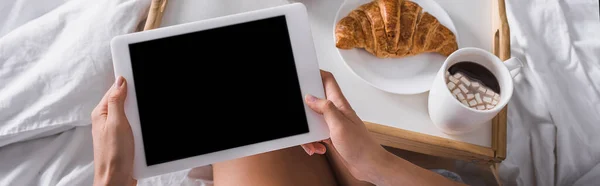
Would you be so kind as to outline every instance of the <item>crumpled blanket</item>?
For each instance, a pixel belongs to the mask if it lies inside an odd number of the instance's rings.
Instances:
[[[500,165],[500,175],[505,185],[600,185],[600,22],[598,0],[572,0],[566,1],[556,0],[538,1],[506,0],[507,14],[511,32],[511,45],[513,57],[518,57],[526,64],[515,81],[515,87],[513,97],[509,104],[508,117],[508,138],[507,159]]]

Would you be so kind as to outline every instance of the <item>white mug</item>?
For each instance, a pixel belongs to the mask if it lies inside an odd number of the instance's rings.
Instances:
[[[430,117],[435,126],[439,128],[442,132],[449,134],[460,134],[472,131],[483,125],[487,121],[491,120],[495,116],[504,108],[512,96],[513,90],[513,79],[520,71],[522,64],[517,58],[512,58],[503,63],[500,59],[491,53],[478,48],[461,48],[453,53],[447,58],[437,74],[435,78],[429,93],[428,104],[428,108]],[[448,88],[446,82],[445,73],[452,65],[463,61],[467,61],[474,62],[488,69],[497,78],[500,89],[500,99],[497,105],[493,108],[489,110],[478,110],[467,107],[458,101],[452,94]]]

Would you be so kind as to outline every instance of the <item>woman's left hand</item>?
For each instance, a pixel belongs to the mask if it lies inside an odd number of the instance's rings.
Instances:
[[[134,143],[132,131],[124,112],[124,103],[127,93],[127,83],[123,77],[118,77],[115,83],[106,93],[100,102],[93,111],[91,115],[92,119],[92,129],[94,156],[94,185],[135,185],[137,181],[132,176],[133,171],[134,149]]]

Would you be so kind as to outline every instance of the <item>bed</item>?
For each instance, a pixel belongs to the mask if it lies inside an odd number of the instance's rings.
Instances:
[[[91,185],[93,178],[93,156],[89,114],[104,93],[114,81],[109,46],[109,41],[114,36],[139,30],[144,20],[150,0],[107,0],[103,1],[75,0],[0,0],[0,185]],[[524,61],[525,67],[515,81],[515,92],[509,106],[507,159],[500,165],[500,176],[505,185],[594,185],[600,182],[600,126],[600,34],[599,1],[588,0],[566,1],[550,0],[542,2],[534,1],[506,0],[507,12],[510,26],[512,54]],[[185,179],[186,170],[139,181],[139,185],[202,185]]]

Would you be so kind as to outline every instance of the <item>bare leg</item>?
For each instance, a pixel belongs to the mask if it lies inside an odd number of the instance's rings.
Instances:
[[[326,157],[321,155],[316,154],[312,156],[307,155],[301,147],[298,146],[289,148],[265,153],[223,162],[213,164],[215,186],[219,186],[258,185],[263,186],[278,185],[295,185],[328,186],[337,185],[334,175],[328,164]]]
[[[455,167],[455,162],[457,161],[451,159],[432,156],[400,149],[389,147],[383,146],[386,150],[416,165],[426,169],[444,169],[449,171],[456,172]]]

